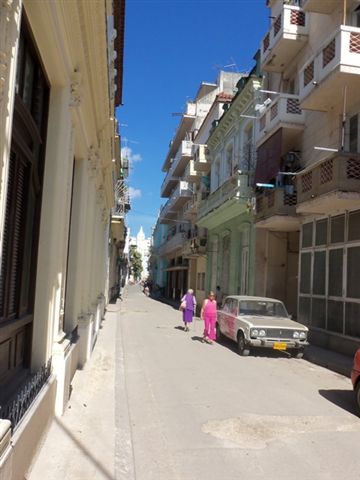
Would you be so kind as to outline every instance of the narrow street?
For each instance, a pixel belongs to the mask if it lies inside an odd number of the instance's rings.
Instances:
[[[83,425],[81,431],[88,431],[81,441],[89,443],[89,451],[83,448],[77,455],[68,436],[59,442],[60,428],[53,425],[35,464],[30,479],[80,479],[195,480],[312,479],[358,479],[360,470],[358,447],[360,440],[360,420],[354,413],[352,393],[349,379],[303,360],[291,359],[281,353],[239,357],[229,343],[209,345],[201,343],[202,324],[198,319],[188,334],[182,330],[181,314],[173,308],[144,296],[137,286],[129,287],[116,323],[117,335],[109,333],[109,323],[105,320],[99,341],[105,336],[109,344],[105,349],[108,356],[105,388],[102,402],[96,382],[104,382],[96,371],[90,383],[83,381],[82,392],[75,388],[69,409],[58,422],[66,422],[67,416],[72,415],[69,427],[76,438],[78,422],[86,423],[83,416],[87,414],[88,425]],[[89,411],[96,412],[93,416],[80,410],[82,404],[75,399],[81,395],[86,400]],[[94,362],[93,367],[77,374],[91,377],[92,368],[98,368]],[[110,383],[112,367],[115,372],[115,387]],[[89,461],[91,450],[97,453],[98,459]],[[105,347],[96,345],[93,355],[98,355],[97,350]],[[113,393],[115,391],[115,413],[113,416]],[[53,452],[51,459],[46,452]],[[52,449],[50,442],[58,447]]]

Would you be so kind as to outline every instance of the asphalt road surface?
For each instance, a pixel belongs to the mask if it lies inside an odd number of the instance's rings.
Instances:
[[[353,396],[349,379],[303,360],[291,359],[283,352],[256,353],[248,357],[240,357],[231,343],[209,345],[201,343],[202,322],[198,319],[188,333],[182,330],[181,313],[173,308],[145,296],[136,285],[129,288],[123,303],[117,334],[116,405],[118,478],[142,480],[236,480],[278,479],[305,480],[360,479],[360,420],[355,414]]]

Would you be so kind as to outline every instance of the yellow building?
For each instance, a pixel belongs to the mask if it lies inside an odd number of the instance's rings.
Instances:
[[[71,380],[77,368],[82,368],[91,354],[107,300],[110,209],[114,206],[114,186],[120,166],[115,153],[115,107],[121,104],[124,15],[124,1],[63,1],[5,0],[0,3],[0,252],[0,480],[22,479],[41,436],[54,413],[61,414],[69,396]]]

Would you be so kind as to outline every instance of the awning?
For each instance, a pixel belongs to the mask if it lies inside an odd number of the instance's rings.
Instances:
[[[257,160],[255,174],[255,183],[267,183],[276,179],[279,171],[281,171],[281,159],[282,137],[282,128],[281,128],[263,144],[257,149]]]
[[[190,268],[187,266],[171,266],[173,267],[169,267],[162,270],[165,271],[170,272],[172,271],[176,271],[187,270]]]

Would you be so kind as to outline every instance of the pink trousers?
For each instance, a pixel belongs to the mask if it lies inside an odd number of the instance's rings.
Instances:
[[[216,316],[214,315],[210,315],[204,314],[204,337],[206,337],[212,340],[216,339],[215,327],[216,321]]]

